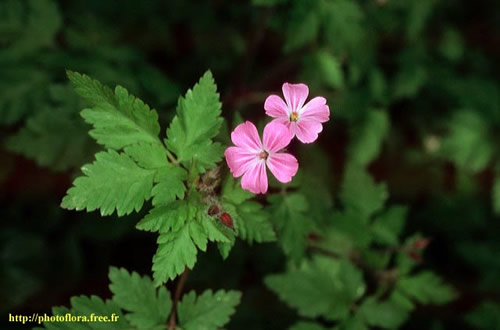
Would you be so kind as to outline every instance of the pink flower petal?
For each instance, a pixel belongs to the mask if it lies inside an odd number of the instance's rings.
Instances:
[[[296,135],[299,140],[303,143],[312,143],[317,139],[318,135],[322,130],[322,124],[318,121],[307,119],[302,119],[297,122],[296,127]]]
[[[293,176],[297,173],[298,167],[298,162],[296,158],[292,155],[287,153],[275,153],[277,154],[270,155],[267,161],[267,165],[269,169],[277,179],[279,181],[283,183],[287,183],[291,181]]]
[[[266,114],[274,118],[282,117],[287,118],[289,117],[289,110],[282,98],[276,95],[270,95],[265,101],[264,108],[266,112]]]
[[[290,134],[289,129],[284,125],[278,122],[272,121],[265,126],[263,136],[263,144],[265,149],[271,153],[275,153],[288,146],[292,138]]]
[[[230,147],[226,149],[225,154],[226,161],[230,170],[234,177],[238,177],[244,174],[251,166],[253,162],[257,162],[258,160],[257,156],[253,153],[242,148],[236,147]]]
[[[265,162],[263,161],[258,161],[253,163],[251,168],[243,175],[241,182],[242,188],[256,194],[262,193],[266,193],[268,188],[268,182],[267,178]]]
[[[303,105],[308,96],[309,92],[308,86],[304,84],[296,84],[284,83],[282,87],[283,94],[285,98],[286,102],[289,106],[290,110],[299,110]]]
[[[320,122],[325,122],[329,120],[330,111],[328,105],[326,105],[326,99],[323,97],[315,97],[308,102],[304,106],[300,112],[299,118],[307,119],[311,119]]]
[[[262,148],[262,144],[256,128],[254,124],[248,121],[239,125],[235,129],[231,134],[231,139],[233,143],[237,146],[250,151],[259,152]]]

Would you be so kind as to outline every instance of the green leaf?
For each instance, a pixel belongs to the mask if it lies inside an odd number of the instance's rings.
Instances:
[[[301,260],[304,254],[307,240],[307,236],[311,230],[313,224],[306,214],[309,208],[307,200],[303,194],[297,193],[293,193],[288,195],[270,195],[268,200],[271,205],[270,208],[271,215],[276,227],[277,231],[278,240],[286,255],[292,257],[297,263]]]
[[[59,109],[45,109],[36,113],[27,119],[26,125],[22,128],[14,135],[8,138],[6,145],[7,149],[13,152],[21,154],[27,158],[35,160],[39,166],[46,167],[56,171],[65,170],[69,168],[79,166],[90,158],[94,153],[94,144],[87,134],[88,127],[75,115]]]
[[[129,273],[128,270],[111,267],[109,273],[110,283],[110,290],[113,294],[113,301],[123,309],[130,313],[124,316],[132,325],[140,329],[149,329],[153,327],[165,324],[170,313],[172,305],[170,294],[163,285],[157,290],[148,276],[141,277],[135,272]]]
[[[149,214],[144,217],[135,227],[140,230],[150,231],[169,232],[170,230],[177,231],[184,225],[187,220],[191,218],[190,213],[191,212],[189,203],[185,200],[177,200],[165,205],[159,205],[150,210]]]
[[[395,329],[400,327],[405,322],[408,317],[408,313],[407,309],[401,307],[391,301],[384,301],[382,302],[378,301],[373,297],[369,297],[364,300],[362,304],[359,308],[358,313],[369,326],[376,327],[380,327],[388,329]]]
[[[415,275],[401,278],[397,284],[397,288],[414,299],[423,304],[444,304],[456,299],[456,294],[452,287],[442,282],[442,280],[435,274],[429,271],[425,271]]]
[[[333,46],[338,53],[344,53],[357,47],[363,39],[365,32],[362,25],[364,14],[360,5],[356,2],[348,0],[337,0],[333,1],[324,1],[320,2],[320,8],[318,9],[318,13],[321,17],[322,23],[324,26],[324,33],[328,43]]]
[[[493,208],[494,212],[498,215],[500,215],[500,175],[497,175],[493,185],[492,194]]]
[[[160,168],[157,173],[154,180],[156,183],[152,191],[153,197],[153,205],[167,204],[175,199],[177,197],[183,200],[186,189],[183,181],[187,179],[187,172],[183,168],[166,163],[164,167]]]
[[[142,208],[144,201],[150,198],[153,186],[154,170],[140,168],[128,155],[122,153],[120,154],[110,149],[108,152],[101,152],[96,154],[96,160],[92,164],[88,164],[82,167],[82,171],[85,176],[78,177],[73,183],[73,187],[68,190],[66,196],[62,199],[61,207],[68,209],[82,210],[85,209],[89,212],[100,208],[101,215],[111,215],[116,208],[118,216],[126,214],[130,214],[133,210],[138,211]]]
[[[221,105],[214,80],[210,71],[207,71],[197,84],[190,91],[189,89],[184,98],[180,97],[177,108],[177,114],[172,121],[167,132],[167,138],[165,142],[169,149],[177,155],[177,160],[188,166],[193,160],[198,170],[203,173],[206,169],[214,168],[216,164],[222,158],[224,147],[218,143],[213,143],[211,139],[215,137],[218,133],[223,120],[220,116],[221,112]]]
[[[384,111],[368,111],[366,118],[362,125],[353,130],[352,135],[354,139],[349,148],[349,159],[354,162],[361,165],[366,165],[373,161],[379,155],[383,141],[386,137],[389,131],[389,126],[390,122],[387,113]]]
[[[86,75],[71,71],[67,71],[67,75],[73,86],[76,93],[92,106],[95,106],[109,104],[116,105],[115,96],[113,92],[109,87],[102,84],[98,80],[93,79]]]
[[[293,18],[291,20],[294,24],[289,24],[287,29],[286,36],[286,42],[284,48],[284,52],[290,52],[294,50],[298,49],[312,42],[317,38],[319,30],[320,24],[317,13],[313,10],[310,9],[305,12],[299,10],[295,13]]]
[[[306,317],[317,317],[322,316],[329,320],[337,320],[342,319],[348,316],[352,303],[357,299],[362,296],[365,291],[365,286],[361,272],[346,260],[336,260],[325,257],[316,256],[312,261],[303,262],[299,269],[292,269],[283,274],[266,276],[265,283],[268,288],[278,294],[281,300],[293,308],[298,310],[299,315]]]
[[[392,245],[397,245],[399,242],[399,236],[402,231],[404,226],[407,213],[407,208],[402,206],[393,206],[384,211],[385,212],[375,218],[372,224],[372,231],[374,235],[375,240],[380,243]]]
[[[63,317],[68,313],[75,316],[85,317],[89,322],[50,322],[44,323],[45,328],[50,329],[62,329],[67,330],[78,329],[130,329],[131,327],[126,320],[119,307],[114,301],[110,300],[104,301],[100,298],[96,296],[87,297],[85,296],[71,297],[71,310],[63,307],[54,307],[52,310],[53,315],[59,315]],[[108,322],[100,321],[97,320],[90,322],[91,316],[94,317],[108,317]]]
[[[237,291],[228,291],[220,290],[214,293],[210,290],[206,290],[197,298],[194,290],[184,295],[182,300],[178,306],[179,325],[182,329],[189,330],[215,330],[222,327],[228,323],[232,314],[234,314],[236,305],[240,304],[241,293]]]
[[[485,168],[489,163],[493,156],[494,150],[489,124],[476,112],[464,110],[456,113],[451,122],[450,127],[450,135],[443,140],[442,145],[443,154],[448,158],[456,163],[460,167],[473,172],[478,172]]]
[[[153,258],[153,276],[155,285],[158,286],[165,282],[169,279],[173,280],[178,275],[182,273],[187,268],[192,269],[197,259],[197,249],[191,237],[189,227],[187,224],[177,231],[172,231],[161,233],[157,240],[158,248],[156,253]]]
[[[334,88],[342,88],[344,84],[343,72],[340,63],[337,58],[328,52],[323,50],[319,50],[315,55],[317,67],[320,74],[323,80],[329,87]]]
[[[269,216],[262,208],[261,204],[256,202],[249,201],[237,206],[237,216],[235,217],[238,222],[238,226],[239,236],[243,239],[247,240],[250,244],[254,242],[258,243],[276,241],[276,236],[272,224],[270,221]]]
[[[345,208],[359,214],[362,219],[367,219],[372,215],[382,209],[388,196],[387,188],[385,184],[376,184],[373,179],[363,168],[356,164],[352,163],[348,165],[345,173],[340,196]]]
[[[127,90],[121,86],[117,86],[113,95],[110,89],[87,76],[76,73],[68,72],[68,76],[73,84],[77,93],[94,106],[93,108],[89,108],[82,110],[81,114],[87,123],[91,124],[95,127],[88,133],[99,143],[110,149],[120,149],[133,144],[144,142],[154,144],[161,144],[159,137],[160,127],[158,123],[158,117],[156,110],[152,109],[139,99],[129,94]]]
[[[237,205],[241,204],[247,200],[255,196],[250,192],[241,188],[241,184],[236,180],[234,179],[232,175],[228,175],[222,186],[222,198],[227,201],[233,204]]]
[[[415,97],[427,81],[428,77],[428,73],[423,66],[410,65],[406,65],[396,74],[395,80],[393,84],[394,88],[393,95],[394,99],[398,99],[409,98]]]
[[[50,46],[54,43],[54,39],[61,26],[62,20],[56,1],[51,0],[25,0],[27,12],[23,14],[23,23],[22,30],[16,33],[12,43],[0,51],[0,60],[9,60],[18,59],[30,54],[44,47]],[[0,7],[0,10],[5,10],[5,8]]]
[[[146,143],[139,143],[128,146],[124,148],[125,153],[131,157],[141,167],[149,169],[153,169],[165,167],[169,164],[167,158],[166,150],[162,145]]]
[[[159,245],[156,253],[153,259],[153,275],[155,284],[158,285],[165,282],[169,279],[173,279],[184,271],[186,267],[192,269],[197,259],[197,246],[201,251],[206,251],[208,241],[227,243],[231,242],[234,238],[230,232],[214,221],[211,217],[207,215],[206,205],[201,202],[195,192],[190,192],[188,207],[185,211],[186,206],[179,203],[178,213],[168,214],[171,210],[164,210],[164,214],[155,218],[144,220],[138,226],[147,230],[160,230],[160,235],[157,241]],[[180,212],[185,212],[186,217],[174,216]],[[156,211],[152,211],[146,218],[156,216]],[[185,224],[180,226],[181,221]]]

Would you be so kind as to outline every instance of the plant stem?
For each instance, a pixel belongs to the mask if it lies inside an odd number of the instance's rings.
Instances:
[[[179,162],[178,161],[172,153],[166,148],[165,149],[167,156],[167,157],[173,164],[178,165],[179,165]]]
[[[168,326],[168,330],[175,330],[177,322],[176,318],[177,310],[177,306],[179,301],[189,272],[189,268],[186,267],[184,271],[180,277],[177,283],[175,292],[174,297],[173,304],[170,317],[169,320]]]

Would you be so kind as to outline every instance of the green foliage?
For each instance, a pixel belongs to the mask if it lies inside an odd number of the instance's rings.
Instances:
[[[197,297],[193,291],[185,294],[178,306],[179,324],[181,328],[188,330],[217,329],[227,324],[231,315],[235,313],[235,306],[239,304],[241,297],[241,293],[237,291],[228,291],[220,290],[214,293],[211,290],[207,290]]]
[[[270,205],[270,210],[275,227],[277,231],[278,241],[282,247],[286,255],[290,257],[297,262],[301,260],[305,252],[307,240],[307,234],[311,231],[313,224],[311,220],[307,216],[307,212],[309,208],[307,200],[303,194],[296,193],[284,195],[272,195],[268,197]]]
[[[110,89],[87,76],[72,72],[68,72],[68,76],[80,96],[94,106],[93,108],[84,109],[81,113],[84,120],[95,127],[88,133],[100,144],[104,145],[105,147],[118,150],[135,143],[161,143],[158,137],[160,129],[158,122],[158,116],[155,110],[152,110],[140,100],[129,94],[125,88],[118,86],[115,90],[113,95]]]
[[[226,243],[230,243],[234,238],[232,233],[226,230],[207,214],[207,206],[203,204],[198,195],[191,191],[187,203],[183,201],[173,202],[175,205],[152,209],[154,210],[139,223],[137,227],[144,230],[156,230],[161,231],[157,241],[158,245],[158,249],[153,259],[153,268],[155,284],[158,285],[165,282],[169,279],[173,279],[184,271],[186,267],[192,269],[197,259],[197,248],[203,251],[207,250],[207,241]]]
[[[360,167],[356,164],[352,163],[346,169],[340,197],[347,211],[351,211],[358,215],[362,219],[368,219],[369,217],[382,209],[388,196],[387,188],[385,184],[376,184],[373,178]]]
[[[442,143],[443,154],[462,168],[475,172],[480,171],[486,167],[491,160],[494,150],[490,137],[489,128],[488,124],[475,112],[465,110],[456,113],[450,124],[450,134]]]
[[[367,117],[360,127],[353,128],[352,136],[354,137],[353,142],[350,146],[349,151],[351,161],[361,165],[367,165],[377,157],[380,153],[383,141],[388,134],[390,121],[386,112],[380,111],[371,111],[367,113]]]
[[[222,190],[222,194],[223,204],[233,219],[234,225],[238,232],[239,237],[246,240],[251,244],[255,242],[259,243],[272,241],[276,240],[276,235],[268,214],[263,208],[261,204],[253,201],[248,201],[254,194],[242,189],[240,184],[234,180],[232,176],[228,176],[225,181]]]
[[[208,169],[214,168],[221,158],[223,153],[223,148],[221,144],[211,140],[218,134],[223,120],[220,116],[221,112],[221,105],[214,80],[210,71],[207,71],[193,89],[187,92],[184,98],[179,98],[177,109],[177,114],[172,121],[167,132],[167,138],[165,142],[169,149],[177,155],[178,161],[188,165],[192,162],[194,162],[199,171],[203,172]]]
[[[336,320],[345,318],[349,313],[351,304],[355,302],[357,298],[361,297],[365,290],[365,285],[363,281],[361,272],[350,263],[345,260],[340,261],[329,258],[319,256],[307,262],[303,262],[299,268],[290,270],[283,274],[266,276],[265,283],[269,289],[275,292],[286,303],[290,306],[297,309],[299,314],[306,317],[316,317],[321,316],[330,320]]]
[[[149,329],[161,324],[165,324],[172,306],[172,302],[169,293],[164,286],[157,289],[153,284],[150,278],[146,276],[142,277],[135,272],[129,273],[128,270],[111,267],[109,272],[110,284],[110,290],[113,294],[113,302],[128,313],[125,317],[131,325],[140,329]]]
[[[437,304],[443,304],[452,301],[456,296],[454,290],[448,285],[442,282],[442,280],[435,274],[429,271],[425,271],[413,276],[405,277],[401,278],[398,282],[397,287],[400,291],[419,302],[419,303],[426,304],[432,303]]]
[[[63,307],[55,307],[51,310],[53,315],[59,315],[63,317],[68,313],[75,316],[85,316],[89,321],[92,314],[95,316],[108,316],[110,319],[113,315],[118,317],[116,322],[98,322],[98,321],[86,323],[64,322],[58,322],[52,323],[50,322],[44,323],[45,329],[62,329],[66,330],[73,329],[119,329],[130,328],[130,327],[118,305],[114,301],[110,300],[103,301],[102,299],[96,296],[77,296],[71,298],[71,309]]]
[[[172,311],[172,302],[169,291],[163,286],[157,288],[148,276],[141,276],[135,272],[131,273],[122,268],[111,267],[109,273],[110,284],[109,288],[113,295],[112,299],[104,301],[100,298],[95,296],[87,297],[83,296],[71,298],[71,310],[64,307],[53,307],[53,315],[64,315],[68,312],[74,316],[86,316],[90,321],[90,315],[111,317],[116,316],[116,322],[46,322],[44,325],[46,329],[164,329],[168,318]],[[210,290],[207,290],[197,297],[194,291],[184,294],[177,307],[178,319],[178,327],[188,330],[205,329],[217,329],[227,324],[241,298],[241,293],[237,291],[227,291],[221,290],[214,293]]]
[[[126,154],[110,150],[111,151],[96,153],[96,161],[82,167],[82,172],[86,175],[78,178],[74,181],[74,187],[69,189],[61,204],[63,208],[69,209],[93,211],[99,208],[102,215],[110,215],[116,210],[119,216],[130,214],[133,210],[138,211],[142,208],[144,201],[149,199],[153,188],[154,170],[141,168]]]

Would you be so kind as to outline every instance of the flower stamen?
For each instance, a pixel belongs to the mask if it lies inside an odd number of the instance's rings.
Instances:
[[[266,151],[265,150],[261,151],[258,155],[259,159],[267,160],[267,159],[269,155],[270,154]]]
[[[298,112],[294,111],[290,114],[290,121],[295,122],[298,120],[299,116]]]

